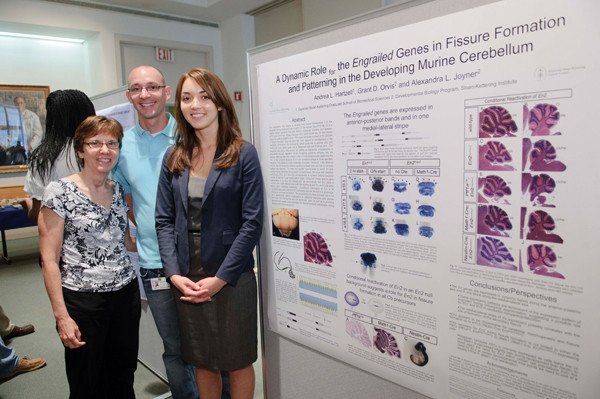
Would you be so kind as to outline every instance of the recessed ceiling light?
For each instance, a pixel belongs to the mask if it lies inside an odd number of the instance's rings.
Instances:
[[[75,43],[81,44],[85,41],[82,39],[67,38],[61,37],[41,35],[10,32],[0,32],[0,36],[4,36],[24,38],[44,40],[64,42]]]

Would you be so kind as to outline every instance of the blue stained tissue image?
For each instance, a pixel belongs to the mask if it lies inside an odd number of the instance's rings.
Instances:
[[[377,234],[383,234],[387,233],[387,228],[386,230],[385,224],[383,220],[376,220],[373,227],[373,232]]]
[[[361,182],[360,180],[354,180],[352,184],[352,189],[355,191],[360,191],[362,187]]]
[[[411,206],[411,205],[412,204],[408,203],[399,202],[394,204],[395,208],[395,212],[399,214],[403,214],[405,215],[410,214]]]
[[[435,192],[435,183],[430,181],[424,181],[418,183],[418,190],[421,195],[426,196],[432,196]]]
[[[359,201],[353,201],[352,204],[352,209],[355,211],[359,211],[363,209],[362,203]]]
[[[398,223],[394,225],[395,230],[397,235],[404,236],[408,236],[409,234],[409,228],[408,224],[400,223]]]
[[[379,179],[375,179],[372,184],[372,188],[373,190],[378,192],[382,192],[384,188],[384,184],[383,180]]]
[[[401,193],[407,191],[407,183],[402,181],[398,181],[393,183],[395,193],[396,192],[397,192]]]
[[[428,226],[420,226],[419,229],[419,235],[427,238],[431,238],[433,236],[434,230],[432,227]]]
[[[361,264],[368,268],[372,268],[376,267],[376,264],[377,258],[375,254],[368,252],[364,252],[366,253],[361,253],[360,258],[361,256]]]
[[[360,231],[364,228],[364,224],[363,224],[361,219],[359,218],[357,218],[353,220],[352,226],[354,230]]]
[[[383,203],[378,201],[377,201],[373,203],[373,211],[380,213],[382,213],[385,211],[385,207]]]
[[[418,212],[420,216],[427,217],[433,217],[435,213],[435,209],[433,206],[427,205],[422,205],[418,207]]]
[[[357,306],[360,302],[358,297],[354,292],[350,291],[346,292],[344,297],[346,302],[351,306]]]

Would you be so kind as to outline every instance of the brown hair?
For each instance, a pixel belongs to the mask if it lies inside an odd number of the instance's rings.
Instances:
[[[171,172],[180,173],[187,167],[191,166],[192,153],[194,148],[200,146],[200,140],[196,134],[194,129],[186,120],[181,109],[181,96],[183,83],[189,78],[196,82],[205,91],[216,107],[222,109],[218,113],[218,129],[217,146],[221,154],[215,161],[217,168],[221,169],[230,167],[237,164],[243,142],[238,120],[233,103],[221,79],[214,73],[205,69],[194,68],[182,75],[177,86],[175,104],[175,117],[177,124],[177,133],[174,148],[167,161],[168,168]]]
[[[100,133],[107,133],[113,136],[119,143],[119,148],[121,148],[123,135],[123,129],[121,124],[117,120],[99,115],[97,116],[89,116],[78,126],[73,137],[73,146],[76,152],[80,153],[84,152],[84,141]],[[78,157],[77,160],[83,167],[83,160]]]

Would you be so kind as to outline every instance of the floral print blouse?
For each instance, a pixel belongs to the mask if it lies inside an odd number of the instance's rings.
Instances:
[[[60,263],[62,286],[70,290],[85,292],[109,292],[121,289],[136,277],[125,247],[125,233],[128,222],[127,217],[128,208],[124,200],[123,191],[117,182],[112,182],[114,191],[110,210],[94,202],[78,188],[74,181],[64,178],[51,182],[46,188],[41,205],[51,209],[64,220],[64,232]]]

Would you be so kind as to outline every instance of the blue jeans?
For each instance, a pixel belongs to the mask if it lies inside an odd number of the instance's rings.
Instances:
[[[5,345],[3,340],[0,336],[0,379],[8,376],[14,371],[17,366],[19,362],[19,358],[16,353],[12,348]]]
[[[177,310],[175,304],[175,299],[170,289],[153,291],[151,285],[151,278],[164,277],[164,273],[162,269],[148,269],[140,268],[140,275],[146,295],[158,332],[162,339],[164,347],[163,360],[166,370],[168,380],[173,399],[198,399],[199,396],[195,380],[195,373],[194,368],[183,361],[180,354],[180,337]]]

